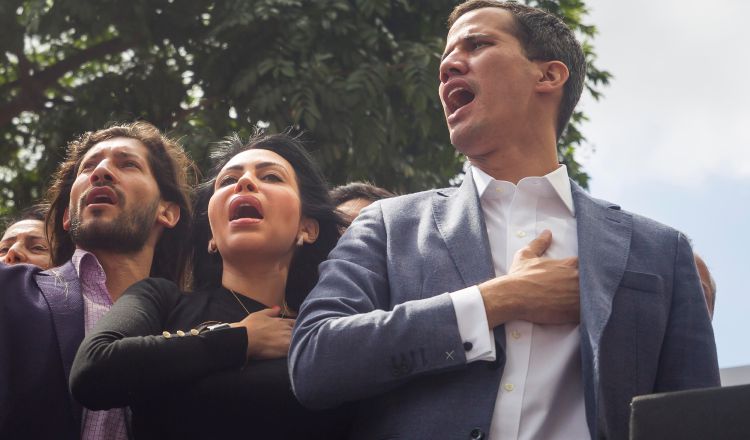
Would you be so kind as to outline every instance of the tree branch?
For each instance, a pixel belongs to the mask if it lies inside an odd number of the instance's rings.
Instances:
[[[53,85],[68,72],[74,70],[87,62],[112,54],[121,52],[131,46],[131,42],[116,37],[80,51],[32,75],[28,75],[29,66],[22,62],[25,58],[19,58],[19,69],[23,69],[23,72],[19,71],[19,78],[3,86],[0,90],[0,95],[8,95],[15,87],[19,90],[15,98],[0,106],[0,128],[11,122],[13,118],[23,111],[34,110],[44,105],[44,90]]]

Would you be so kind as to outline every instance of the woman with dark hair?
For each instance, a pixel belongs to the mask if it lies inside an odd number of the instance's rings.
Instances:
[[[296,309],[318,280],[317,266],[337,242],[341,221],[329,196],[323,175],[297,139],[283,134],[254,137],[245,143],[236,136],[229,138],[211,153],[215,163],[211,179],[199,188],[195,209],[194,292],[183,294],[174,283],[161,279],[146,279],[130,287],[82,343],[72,367],[70,382],[74,397],[86,407],[97,410],[128,405],[132,411],[132,427],[135,438],[273,438],[326,439],[345,438],[348,425],[348,409],[315,412],[304,409],[293,396],[287,372],[286,358]]]

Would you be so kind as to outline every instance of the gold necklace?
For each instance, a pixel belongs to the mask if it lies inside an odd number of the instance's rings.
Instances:
[[[250,313],[243,303],[241,301],[234,290],[230,289],[229,290],[240,305],[247,315],[251,314]]]
[[[290,315],[290,311],[287,304],[285,298],[282,303],[280,317],[283,318]],[[228,289],[246,313],[248,316],[250,313],[243,303],[242,303],[237,294],[234,290],[230,289]]]

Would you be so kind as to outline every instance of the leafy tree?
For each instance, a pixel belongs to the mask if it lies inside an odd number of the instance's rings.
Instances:
[[[302,131],[334,184],[363,178],[397,191],[411,191],[445,185],[461,171],[462,159],[450,145],[437,92],[437,71],[446,33],[445,20],[457,0],[129,0],[102,0],[94,2],[75,0],[2,0],[0,7],[0,113],[0,214],[25,206],[41,196],[50,176],[65,153],[66,143],[84,131],[101,128],[109,122],[145,119],[180,138],[195,160],[205,168],[208,145],[235,130],[247,135],[257,126],[276,132],[289,126]],[[597,68],[591,42],[597,30],[583,22],[587,11],[583,0],[526,0],[531,5],[543,7],[561,16],[583,39],[589,63],[588,92],[597,98],[611,75]],[[585,116],[577,111],[559,146],[560,156],[584,186],[588,178],[573,157],[574,150],[586,141],[578,127]]]

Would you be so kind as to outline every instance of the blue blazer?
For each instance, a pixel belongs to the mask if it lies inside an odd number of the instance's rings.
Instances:
[[[44,272],[32,265],[0,266],[0,438],[7,439],[25,438],[44,439],[79,439],[81,430],[81,407],[73,401],[68,389],[68,378],[73,359],[84,335],[84,319],[83,304],[79,280],[73,264],[69,262],[62,266]]]
[[[294,391],[302,403],[312,407],[327,407],[351,400],[363,400],[352,438],[365,439],[487,438],[504,362],[504,326],[496,327],[497,361],[467,363],[449,293],[495,277],[486,230],[473,179],[468,177],[459,188],[430,191],[381,201],[364,210],[321,266],[320,281],[301,308],[292,339],[289,365]],[[681,233],[643,217],[620,210],[618,206],[594,199],[572,182],[578,234],[581,310],[580,323],[582,369],[587,421],[592,438],[627,439],[630,401],[634,395],[719,385],[719,374],[713,333],[689,243]]]

